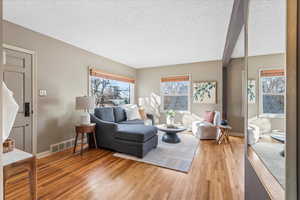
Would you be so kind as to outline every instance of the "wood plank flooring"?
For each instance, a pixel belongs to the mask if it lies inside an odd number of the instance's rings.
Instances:
[[[243,139],[238,137],[230,137],[230,144],[225,144],[217,145],[215,141],[201,141],[191,169],[188,174],[120,158],[114,157],[112,152],[104,150],[89,150],[84,152],[83,156],[78,155],[72,155],[71,151],[61,152],[42,159],[38,160],[38,199],[41,200],[130,200],[142,200],[146,199],[161,200],[167,199],[176,200],[243,200],[244,176]],[[29,191],[27,179],[27,174],[23,173],[17,177],[9,180],[6,197],[7,200],[16,200],[29,199]]]
[[[253,148],[249,146],[248,149],[248,159],[250,162],[258,177],[268,193],[270,197],[270,199],[275,200],[284,200],[285,198],[285,192],[281,185],[280,184],[265,165],[253,149]]]

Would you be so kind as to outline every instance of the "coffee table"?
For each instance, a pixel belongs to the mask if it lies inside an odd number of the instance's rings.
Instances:
[[[167,143],[179,143],[181,141],[177,134],[178,133],[186,130],[186,128],[180,125],[176,125],[175,124],[176,128],[168,128],[166,125],[162,124],[164,125],[159,125],[155,126],[161,131],[165,133],[164,134],[162,138],[162,142],[163,141]]]

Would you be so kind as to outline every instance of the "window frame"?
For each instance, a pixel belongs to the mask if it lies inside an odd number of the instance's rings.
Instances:
[[[191,111],[191,80],[191,74],[181,74],[179,75],[173,75],[161,76],[160,78],[160,91],[161,103],[161,107],[160,109],[162,113],[165,113],[167,110],[164,109],[164,97],[167,96],[184,96],[186,95],[164,95],[162,91],[163,82],[161,80],[163,78],[173,77],[180,76],[187,76],[189,77],[188,84],[188,91],[186,97],[187,95],[188,99],[188,109],[186,110],[176,110],[176,112],[181,113],[190,113]]]
[[[135,102],[135,83],[129,83],[130,86],[129,91],[130,92],[129,97],[129,104],[134,104]],[[92,67],[88,67],[88,85],[87,83],[88,87],[88,93],[87,91],[88,96],[94,95],[92,93],[92,85],[91,83],[92,77],[96,77],[98,76],[93,76],[90,74],[90,70],[93,69]],[[117,81],[121,82],[123,81],[115,80],[113,81]],[[106,79],[109,80],[114,80],[112,79]],[[99,76],[98,78],[100,78]],[[105,79],[104,77],[103,79]]]
[[[262,80],[261,71],[268,70],[274,70],[283,69],[284,71],[284,68],[278,67],[273,67],[269,68],[269,67],[267,68],[260,68],[258,72],[259,74],[258,78],[259,92],[259,97],[258,101],[259,113],[258,112],[259,117],[270,118],[285,118],[285,114],[286,94],[286,88],[285,86],[285,91],[282,95],[284,98],[284,112],[280,114],[268,113],[263,113],[263,89]],[[284,76],[285,83],[286,85],[286,77],[284,74],[283,78]],[[274,77],[283,77],[281,76],[271,76]],[[275,95],[281,95],[279,94],[272,94]],[[270,95],[272,95],[271,93]]]

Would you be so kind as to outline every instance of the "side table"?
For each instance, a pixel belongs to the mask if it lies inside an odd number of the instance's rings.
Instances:
[[[217,138],[217,143],[220,144],[224,141],[228,143],[229,143],[229,133],[232,128],[230,127],[232,126],[226,125],[220,125],[216,127],[220,129],[220,135],[218,139]]]
[[[30,187],[31,200],[36,200],[37,198],[37,194],[36,190],[37,186],[36,165],[36,157],[33,155],[29,153],[16,149],[15,148],[12,152],[3,153],[3,178],[4,192],[4,196],[5,198],[6,183],[8,179],[19,174],[19,173],[27,171],[28,172]]]
[[[76,125],[75,130],[76,128],[76,135],[74,147],[73,153],[77,152],[76,151],[76,149],[78,137],[81,133],[81,149],[80,153],[82,156],[83,152],[83,143],[84,135],[87,134],[92,134],[94,139],[96,149],[97,148],[98,148],[96,139],[96,135],[95,130],[96,124],[92,123],[90,124],[84,124]]]

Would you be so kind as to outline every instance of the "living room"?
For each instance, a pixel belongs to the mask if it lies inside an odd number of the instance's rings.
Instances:
[[[263,171],[274,187],[266,187],[262,195],[274,196],[272,191],[277,190],[280,198],[284,196],[290,182],[284,173],[289,168],[285,166],[288,151],[285,142],[288,136],[286,126],[288,113],[286,109],[287,88],[286,81],[289,74],[286,63],[287,53],[285,46],[285,11],[286,1],[261,4],[252,0],[249,4],[245,1],[204,1],[172,2],[167,0],[158,2],[138,1],[48,1],[3,0],[3,48],[3,80],[7,97],[11,102],[7,115],[14,119],[9,123],[10,131],[4,131],[4,162],[4,195],[4,199],[241,199],[253,199],[245,185],[266,186],[256,174]],[[246,18],[245,8],[249,9],[250,17]],[[256,170],[255,166],[263,166],[263,170]],[[14,163],[23,163],[16,168]],[[255,179],[248,179],[251,173]],[[274,8],[276,14],[271,18]],[[267,87],[271,92],[264,92]],[[249,159],[245,166],[245,158]]]

